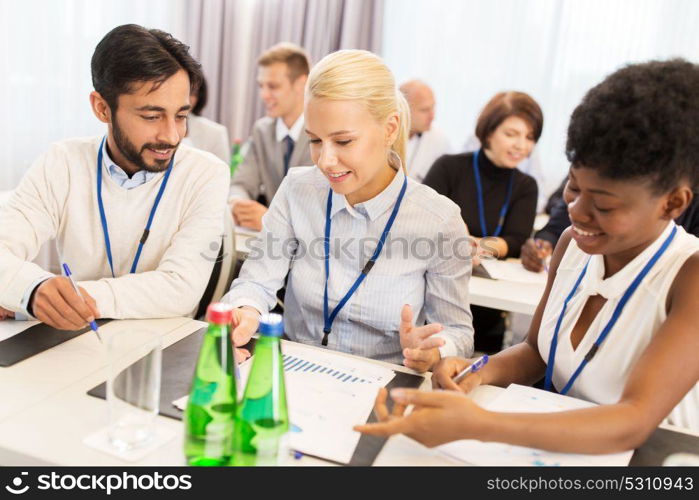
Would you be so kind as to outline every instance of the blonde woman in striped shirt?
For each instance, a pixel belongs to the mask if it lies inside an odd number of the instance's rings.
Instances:
[[[409,124],[408,106],[397,88],[392,74],[380,58],[366,51],[348,50],[329,54],[312,69],[306,88],[305,125],[315,166],[290,169],[263,220],[263,232],[224,300],[238,308],[233,332],[237,346],[244,344],[257,329],[259,314],[268,312],[275,305],[276,293],[288,275],[285,303],[285,332],[290,339],[385,361],[402,363],[421,372],[432,368],[443,356],[470,355],[473,348],[472,320],[468,302],[468,282],[471,270],[469,238],[458,207],[444,196],[407,178],[403,169]]]

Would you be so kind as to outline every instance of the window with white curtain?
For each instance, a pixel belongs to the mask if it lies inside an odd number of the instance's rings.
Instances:
[[[538,101],[544,111],[545,120],[542,138],[537,146],[546,176],[546,186],[540,187],[548,192],[555,188],[567,173],[568,165],[564,151],[569,116],[587,91],[611,72],[625,64],[679,56],[694,62],[699,62],[699,1],[689,0],[385,0],[383,55],[399,82],[411,78],[423,78],[435,91],[437,106],[435,122],[448,134],[453,145],[460,148],[473,133],[477,116],[484,105],[495,93],[504,90],[520,90],[528,93]]]
[[[93,116],[89,103],[89,94],[92,90],[90,70],[90,60],[96,44],[108,31],[121,24],[134,23],[167,31],[179,38],[185,30],[185,0],[0,0],[0,94],[3,98],[3,111],[0,117],[0,191],[13,189],[17,184],[32,161],[54,141],[72,137],[102,134],[107,128]]]

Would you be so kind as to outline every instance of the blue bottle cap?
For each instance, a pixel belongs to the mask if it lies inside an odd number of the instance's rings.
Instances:
[[[272,313],[260,316],[259,333],[264,336],[281,337],[283,333],[283,320],[281,315]]]

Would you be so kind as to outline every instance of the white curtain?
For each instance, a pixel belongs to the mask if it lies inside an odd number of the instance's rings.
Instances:
[[[543,135],[537,147],[547,176],[545,190],[552,191],[566,174],[568,166],[564,151],[569,116],[588,89],[601,81],[607,74],[628,63],[678,56],[697,62],[699,58],[699,2],[691,0],[409,0],[386,0],[384,16],[383,56],[400,81],[416,77],[426,80],[435,90],[437,103],[436,122],[447,132],[454,146],[461,147],[473,132],[477,115],[490,97],[500,90],[522,90],[533,96],[543,108],[545,117]]]
[[[33,160],[52,142],[70,137],[102,134],[106,128],[92,114],[89,103],[89,94],[92,90],[90,71],[90,60],[96,44],[111,29],[121,24],[134,23],[167,31],[179,39],[184,32],[185,0],[0,0],[0,93],[3,97],[3,110],[0,114],[0,191],[13,189]]]
[[[208,83],[209,99],[203,115],[226,125],[233,138],[247,139],[254,122],[265,113],[258,96],[256,60],[263,51],[275,43],[287,41],[301,45],[306,49],[313,64],[328,53],[339,49],[356,48],[377,51],[381,48],[383,0],[190,0],[187,5],[187,41],[191,44],[193,53],[202,64]]]

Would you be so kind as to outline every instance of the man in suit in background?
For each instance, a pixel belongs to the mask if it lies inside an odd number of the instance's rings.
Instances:
[[[302,48],[290,43],[281,43],[270,48],[258,58],[258,84],[261,98],[266,108],[266,116],[258,120],[254,125],[248,151],[243,162],[233,176],[229,196],[229,201],[236,224],[259,231],[262,227],[261,220],[288,170],[294,166],[312,166],[308,141],[304,128],[303,108],[305,86],[310,67],[308,57]]]
[[[441,156],[452,152],[448,139],[444,133],[432,125],[435,114],[435,100],[434,95],[430,87],[420,80],[409,80],[401,85],[400,89],[406,98],[410,108],[411,122],[407,154],[407,169],[408,175],[419,182],[423,180],[435,160]]]

